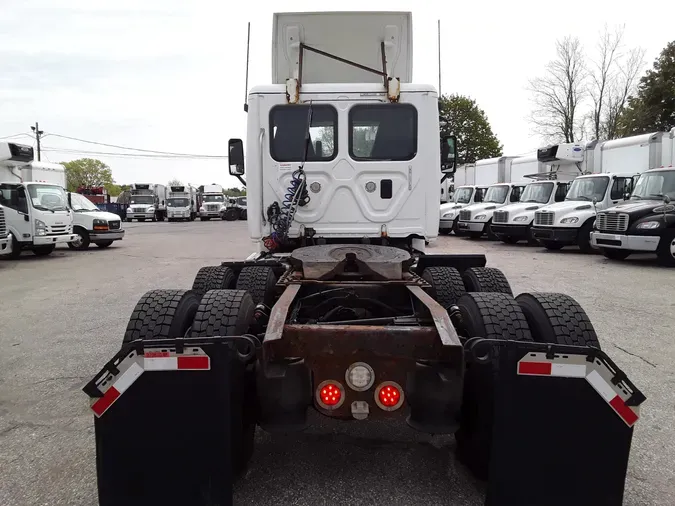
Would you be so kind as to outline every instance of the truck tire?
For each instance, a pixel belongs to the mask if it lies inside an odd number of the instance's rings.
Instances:
[[[600,344],[592,323],[586,313],[577,301],[567,295],[559,293],[524,293],[517,296],[516,300],[521,308],[527,320],[535,341],[539,342],[565,345],[586,346],[600,349]]]
[[[55,249],[55,245],[54,244],[50,244],[50,245],[41,246],[37,246],[33,247],[32,252],[33,250],[34,255],[41,257],[50,255],[54,250]]]
[[[0,256],[0,259],[12,260],[16,260],[20,258],[21,253],[22,249],[22,245],[19,243],[14,235],[12,235],[12,252],[9,254]]]
[[[111,240],[104,240],[106,241],[101,241],[95,242],[96,246],[102,249],[109,247],[114,242]]]
[[[605,257],[612,260],[623,260],[627,258],[632,252],[628,250],[623,250],[607,248],[602,248],[602,252]]]
[[[486,234],[488,240],[497,240],[498,238],[494,233],[492,230],[492,219],[490,219],[487,223],[485,227]]]
[[[512,296],[513,292],[507,279],[503,272],[497,268],[483,267],[475,267],[467,269],[463,272],[462,276],[467,292],[488,292],[508,294]]]
[[[592,218],[585,222],[582,226],[579,231],[577,241],[580,251],[584,253],[591,253],[595,251],[591,243],[590,233],[593,229],[595,220],[596,219]]]
[[[425,268],[422,274],[422,278],[432,286],[428,291],[429,295],[446,309],[453,305],[456,305],[458,300],[466,291],[462,278],[458,270],[452,267],[438,266]]]
[[[480,364],[468,363],[465,373],[463,398],[461,412],[461,423],[456,435],[458,455],[460,459],[478,478],[487,479],[490,456],[495,383],[494,372],[490,364]],[[489,339],[501,339],[523,341],[532,341],[532,337],[526,318],[516,300],[508,294],[496,293],[468,293],[459,298],[458,305],[463,323],[459,333],[467,337],[481,337]]]
[[[247,220],[247,210],[241,210],[240,212],[239,219],[242,220]]]
[[[90,244],[90,240],[88,232],[82,228],[78,227],[74,229],[74,233],[78,235],[78,237],[75,241],[67,243],[69,248],[71,249],[80,251],[89,249]]]
[[[208,266],[200,268],[193,282],[192,290],[202,295],[210,290],[219,289],[226,289],[233,288],[235,281],[235,277],[234,273],[229,267],[217,266]]]
[[[547,250],[552,251],[558,251],[560,250],[565,246],[562,244],[554,241],[541,239],[539,241]]]
[[[209,221],[210,219],[210,217],[200,217],[200,221]]]
[[[224,212],[222,216],[222,219],[228,221],[235,221],[239,219],[240,215],[239,211],[237,209],[233,208],[229,208],[224,211]]]
[[[275,294],[276,276],[272,268],[267,266],[247,266],[242,269],[238,277],[236,285],[237,290],[247,290],[251,295],[255,304],[264,304],[269,307],[272,307]]]
[[[133,310],[122,343],[130,342],[139,339],[145,340],[178,337],[183,337],[187,333],[191,326],[200,301],[198,294],[188,290],[152,290],[145,293],[140,299]]]
[[[663,235],[659,242],[657,249],[657,260],[660,265],[667,267],[675,267],[675,230],[671,230],[663,234]]]
[[[242,290],[210,290],[204,296],[194,317],[191,333],[192,337],[234,336],[248,334],[255,310],[255,304],[250,294]],[[240,388],[232,388],[230,409],[231,417],[231,452],[233,476],[236,479],[244,473],[253,452],[256,421],[256,396],[254,363],[249,364],[245,367],[233,358],[232,368],[235,373],[231,384]]]

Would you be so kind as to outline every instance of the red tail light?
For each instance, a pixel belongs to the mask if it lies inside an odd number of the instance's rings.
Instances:
[[[318,404],[325,409],[336,409],[342,405],[345,399],[345,390],[341,383],[331,380],[327,380],[319,384],[316,391],[316,399]]]
[[[402,406],[404,399],[404,393],[402,388],[396,382],[390,381],[381,383],[376,389],[375,394],[375,401],[380,408],[387,411],[392,411],[397,409]]]

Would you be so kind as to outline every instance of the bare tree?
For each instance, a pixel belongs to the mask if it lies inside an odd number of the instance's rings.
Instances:
[[[556,41],[556,58],[546,65],[546,76],[530,80],[529,88],[533,95],[534,109],[531,115],[531,120],[534,124],[537,132],[548,140],[555,141],[573,142],[579,138],[580,131],[583,127],[583,115],[578,112],[587,92],[585,81],[587,74],[584,56],[581,44],[578,38],[568,36],[561,40]]]
[[[644,50],[640,48],[635,48],[624,54],[623,40],[624,26],[618,27],[611,33],[606,25],[604,31],[601,35],[597,47],[598,53],[590,73],[589,88],[589,93],[593,101],[593,108],[591,115],[593,128],[592,132],[595,139],[613,139],[618,135],[617,126],[617,120],[627,103],[628,96],[634,91],[638,76],[644,65]]]
[[[644,57],[646,51],[642,48],[634,48],[623,58],[618,66],[618,72],[610,86],[607,101],[607,107],[603,115],[603,124],[602,131],[605,139],[612,139],[617,138],[620,134],[618,126],[619,119],[628,103],[628,97],[635,93],[639,79],[639,76],[643,69],[645,64]]]
[[[609,97],[610,88],[615,84],[617,60],[620,56],[619,52],[624,31],[623,25],[617,29],[611,34],[606,24],[597,46],[598,52],[597,61],[593,61],[593,67],[590,73],[590,85],[589,93],[593,101],[593,110],[592,114],[594,139],[600,139],[602,134],[603,118],[605,103]]]
[[[174,178],[167,183],[168,186],[183,186],[183,184],[179,179],[175,178]]]

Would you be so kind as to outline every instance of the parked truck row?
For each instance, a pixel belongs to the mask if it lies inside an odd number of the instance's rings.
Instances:
[[[657,132],[603,142],[559,144],[542,148],[532,155],[523,157],[502,157],[478,161],[458,168],[454,178],[455,188],[454,201],[441,205],[439,231],[477,238],[485,236],[508,243],[515,243],[524,240],[531,244],[540,244],[550,250],[559,250],[568,246],[578,246],[583,253],[599,249],[607,258],[622,259],[639,252],[654,252],[663,265],[675,265],[675,208],[671,203],[675,189],[675,129],[668,132]]]

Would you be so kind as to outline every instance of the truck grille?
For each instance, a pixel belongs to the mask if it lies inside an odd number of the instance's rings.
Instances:
[[[206,208],[207,211],[218,211],[220,207],[220,206],[216,204],[214,205],[207,205]]]
[[[48,227],[47,234],[50,235],[64,235],[68,233],[68,229],[67,231],[68,226],[66,225],[53,225]]]
[[[506,223],[508,222],[509,212],[505,211],[498,210],[494,212],[493,217],[493,223]]]
[[[116,230],[120,228],[120,221],[118,220],[114,220],[116,221],[109,221],[109,229],[112,230]]]
[[[4,215],[4,211],[1,207],[0,210],[0,237],[4,237],[7,236],[7,230],[6,223]]]
[[[471,217],[471,211],[469,210],[461,210],[459,214],[459,217],[460,221],[470,221]]]
[[[535,214],[534,224],[537,225],[552,226],[554,222],[554,213],[550,211],[536,211]]]
[[[614,214],[616,213],[599,213],[596,218],[596,229],[603,231],[623,232],[627,231],[629,218],[628,214],[622,213]]]

